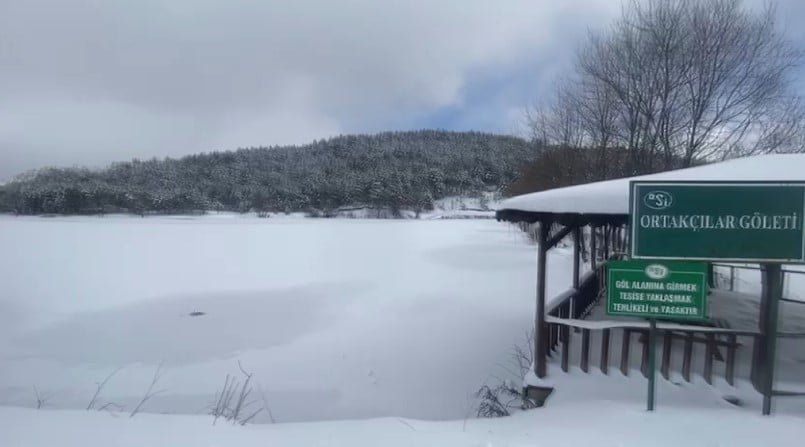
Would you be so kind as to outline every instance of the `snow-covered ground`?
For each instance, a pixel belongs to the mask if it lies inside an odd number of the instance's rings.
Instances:
[[[712,387],[696,376],[690,385],[675,376],[658,382],[658,412],[644,412],[645,382],[640,374],[584,374],[574,367],[565,375],[551,364],[549,378],[557,386],[546,407],[495,420],[474,419],[474,393],[483,383],[518,378],[509,353],[534,324],[535,249],[515,227],[488,220],[388,220],[275,218],[212,215],[202,217],[0,218],[0,446],[273,445],[432,445],[437,446],[558,445],[800,445],[805,433],[801,405],[778,404],[783,411],[771,419],[759,416],[759,396],[744,382],[733,389],[718,378]],[[232,426],[205,414],[227,374],[239,375],[237,361],[254,374],[254,382],[263,391],[277,425]],[[100,380],[121,366],[103,389],[96,407],[111,401],[130,410],[140,400],[160,363],[162,375],[155,389],[161,391],[132,419],[124,412],[84,411]],[[548,296],[556,296],[570,284],[570,250],[558,247],[549,256]],[[729,393],[746,404],[737,408],[723,399]],[[261,413],[253,422],[268,422],[269,414]],[[38,392],[43,410],[33,410]]]
[[[35,406],[34,386],[49,398],[45,405],[51,408],[85,408],[98,382],[118,367],[123,367],[104,388],[103,399],[131,408],[139,400],[159,364],[165,362],[159,387],[166,390],[149,402],[144,412],[203,413],[229,373],[239,374],[237,360],[256,377],[278,422],[392,416],[437,419],[463,418],[474,404],[469,397],[492,375],[505,374],[498,365],[509,361],[508,350],[533,326],[535,250],[515,228],[489,220],[399,221],[279,218],[264,219],[214,215],[204,217],[0,218],[0,390],[0,404]],[[557,254],[556,265],[570,262],[565,254]],[[192,318],[190,312],[206,313]]]
[[[788,416],[768,418],[755,414],[692,407],[666,408],[652,414],[632,405],[615,402],[591,400],[584,405],[554,403],[550,408],[521,413],[508,418],[437,422],[391,418],[357,421],[317,422],[294,424],[235,426],[220,424],[213,426],[207,417],[145,414],[132,419],[95,412],[61,411],[42,411],[14,408],[0,408],[0,442],[7,446],[112,447],[141,447],[226,446],[249,447],[277,446],[288,447],[331,446],[366,447],[387,446],[480,447],[511,446],[559,447],[566,446],[629,447],[662,446],[674,447],[723,446],[735,447],[750,446],[801,446],[805,430],[802,419]]]

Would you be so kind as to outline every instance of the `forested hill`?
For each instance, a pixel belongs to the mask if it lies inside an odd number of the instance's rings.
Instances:
[[[25,174],[0,188],[0,210],[24,214],[82,214],[104,212],[161,213],[209,210],[328,213],[341,207],[358,206],[389,209],[394,213],[402,209],[426,210],[432,207],[434,200],[453,195],[471,195],[505,186],[515,178],[520,168],[537,156],[534,147],[523,139],[481,133],[424,130],[420,131],[341,136],[302,146],[266,147],[207,153],[174,159],[120,162],[101,170],[78,168],[49,168]]]

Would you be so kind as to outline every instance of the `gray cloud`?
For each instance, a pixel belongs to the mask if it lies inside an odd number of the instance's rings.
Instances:
[[[500,117],[496,131],[517,127],[504,122],[533,97],[545,77],[563,63],[587,28],[607,21],[619,12],[619,5],[611,0],[433,1],[377,1],[155,0],[121,1],[0,0],[0,181],[22,170],[48,165],[103,165],[111,161],[135,157],[170,156],[243,146],[300,143],[344,132],[367,131],[422,122],[422,117],[447,107],[466,115],[462,122],[487,124],[491,120],[481,101],[466,101],[472,73],[522,68],[524,59],[541,62],[522,76],[534,76],[534,88],[509,104],[497,99]]]

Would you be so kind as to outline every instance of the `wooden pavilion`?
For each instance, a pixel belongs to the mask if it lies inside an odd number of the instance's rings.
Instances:
[[[605,318],[593,322],[589,317],[592,310],[605,295],[606,284],[605,271],[607,260],[625,255],[628,246],[629,186],[631,180],[673,181],[805,181],[805,154],[755,156],[644,176],[604,181],[522,195],[505,200],[499,207],[496,216],[499,221],[534,225],[538,247],[536,304],[533,372],[538,379],[546,378],[549,357],[561,355],[561,369],[567,372],[571,358],[577,358],[582,371],[588,372],[591,359],[591,345],[600,344],[597,361],[602,372],[607,374],[611,357],[609,346],[620,341],[619,361],[622,373],[627,374],[634,356],[630,356],[634,338],[643,341],[640,369],[646,374],[648,345],[645,341],[648,325],[645,321],[626,321]],[[772,336],[801,336],[805,334],[770,334],[767,313],[770,293],[765,286],[756,327],[733,329],[728,322],[713,318],[711,327],[669,322],[658,324],[662,346],[660,371],[667,379],[671,365],[674,342],[683,344],[681,373],[689,382],[693,363],[694,345],[703,347],[704,354],[702,375],[711,384],[714,372],[713,359],[724,361],[724,378],[733,385],[737,351],[752,344],[751,370],[748,375],[757,390],[770,396],[774,391],[762,386],[766,365],[773,361],[773,353],[764,352],[765,338]],[[546,297],[547,263],[548,252],[569,235],[573,245],[573,273],[571,287],[557,297]],[[589,247],[591,255],[589,271],[583,275],[581,255],[584,243]],[[570,354],[571,339],[580,338],[580,352],[578,356]]]

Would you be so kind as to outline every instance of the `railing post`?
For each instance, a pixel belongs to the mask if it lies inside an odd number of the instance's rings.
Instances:
[[[581,358],[580,365],[583,372],[587,373],[589,368],[589,353],[590,335],[590,330],[585,328],[586,329],[582,329],[582,335]]]
[[[665,330],[663,338],[663,347],[661,363],[661,367],[660,367],[662,376],[667,380],[669,379],[672,344],[672,339],[673,333],[669,330]]]
[[[687,332],[684,342],[682,373],[683,377],[686,382],[690,382],[690,377],[692,358],[693,338],[694,336],[692,332]]]
[[[713,374],[713,361],[715,346],[715,336],[711,331],[705,334],[706,340],[705,358],[704,369],[704,379],[708,384],[712,384]]]
[[[642,337],[644,342],[642,347],[641,368],[641,372],[647,379],[649,376],[649,357],[651,353],[651,341],[650,331],[648,332],[639,334],[641,339]]]
[[[600,368],[603,374],[608,374],[608,368],[610,337],[610,330],[611,329],[607,328],[602,330],[601,351]]]
[[[568,325],[561,325],[562,343],[562,352],[561,367],[564,372],[568,372],[569,368],[569,359],[570,351],[569,353],[570,341],[570,329]]]
[[[725,373],[725,379],[729,385],[734,385],[734,375],[736,355],[737,345],[737,336],[734,334],[728,334],[728,340],[729,346],[728,346],[726,362]]]
[[[623,375],[628,376],[629,356],[631,332],[629,329],[623,329],[622,343],[621,352],[621,359],[620,368]]]

